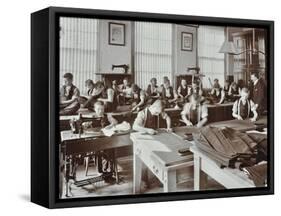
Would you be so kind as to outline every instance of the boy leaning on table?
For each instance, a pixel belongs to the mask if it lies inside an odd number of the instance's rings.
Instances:
[[[158,99],[151,105],[139,112],[133,124],[133,129],[140,132],[147,133],[153,135],[157,133],[156,128],[157,130],[158,124],[158,120],[157,116],[161,116],[162,118],[166,120],[167,127],[167,131],[170,132],[172,131],[171,124],[171,118],[164,111],[164,102],[159,99]]]
[[[235,101],[234,105],[233,103],[232,116],[235,118],[239,120],[244,120],[250,118],[251,121],[254,122],[257,120],[258,116],[258,114],[256,110],[257,107],[251,99],[249,99],[249,92],[248,88],[242,88],[241,93],[241,97]],[[250,117],[252,112],[253,116],[251,119]]]

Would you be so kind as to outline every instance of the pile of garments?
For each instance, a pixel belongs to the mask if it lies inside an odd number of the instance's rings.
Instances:
[[[250,167],[246,167],[242,169],[250,179],[254,182],[256,186],[261,187],[266,185],[267,183],[267,162],[265,162],[263,161],[256,165]]]
[[[267,161],[267,135],[263,134],[249,133],[249,134],[240,132],[236,130],[226,127],[221,127],[223,128],[207,126],[200,129],[199,133],[192,134],[196,145],[196,146],[205,153],[222,167],[238,168],[240,169],[244,168],[248,168],[247,170],[251,172],[256,165],[262,161]],[[264,175],[260,175],[264,178]]]

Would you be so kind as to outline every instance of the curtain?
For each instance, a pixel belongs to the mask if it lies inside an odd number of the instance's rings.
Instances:
[[[201,71],[205,76],[203,79],[203,88],[209,88],[211,87],[207,78],[211,78],[212,83],[214,78],[218,78],[222,87],[224,85],[225,75],[225,69],[224,54],[218,52],[221,46],[225,40],[225,27],[219,27],[199,25],[201,26],[198,29],[198,63]]]
[[[151,78],[156,77],[159,85],[161,84],[164,76],[168,76],[171,81],[172,77],[172,24],[168,24],[145,22],[135,22],[135,76],[136,74],[135,81],[141,88],[145,89],[149,83]]]
[[[95,74],[97,71],[97,29],[98,23],[96,19],[77,18],[61,17],[60,20],[60,80],[62,85],[62,78],[64,73],[68,72],[73,74],[74,80],[74,84],[79,88],[82,93],[85,93],[85,81],[88,79],[95,79]]]

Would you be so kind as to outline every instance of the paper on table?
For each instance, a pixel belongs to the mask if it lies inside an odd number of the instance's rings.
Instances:
[[[104,134],[104,135],[109,137],[113,135],[113,133],[114,135],[116,131],[121,131],[121,132],[130,130],[130,128],[131,128],[129,123],[125,121],[124,121],[120,124],[115,125],[117,126],[111,127],[106,127],[102,129],[102,131]]]
[[[130,130],[131,127],[129,123],[125,121],[124,120],[121,124],[117,124],[115,127],[115,130],[120,131],[126,131]]]
[[[114,128],[103,128],[102,131],[103,132],[105,136],[110,137],[115,133]]]

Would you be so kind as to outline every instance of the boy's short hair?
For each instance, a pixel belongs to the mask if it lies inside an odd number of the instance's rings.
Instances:
[[[158,80],[154,77],[155,78],[151,78],[150,82],[154,81],[155,82]]]
[[[169,82],[170,81],[168,77],[166,76],[163,77],[163,82],[166,83],[164,82]]]
[[[95,85],[97,88],[103,88],[104,87],[104,83],[101,81],[97,81]]]
[[[165,107],[164,101],[159,99],[157,99],[157,101],[156,99],[152,105],[155,106],[160,106],[161,107],[161,111],[163,111]]]
[[[72,73],[66,73],[63,75],[63,79],[64,78],[68,79],[73,80],[73,76]]]
[[[241,90],[241,94],[243,92],[249,94],[249,89],[245,87],[244,86]]]
[[[89,79],[85,81],[85,84],[88,85],[94,85],[94,84],[93,80]]]
[[[132,84],[131,87],[133,92],[136,92],[140,89],[138,85],[136,84]]]
[[[257,78],[259,78],[259,73],[257,72],[251,72],[251,75],[253,75]]]

